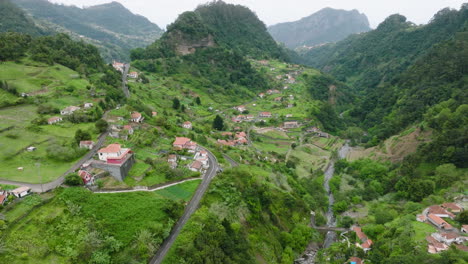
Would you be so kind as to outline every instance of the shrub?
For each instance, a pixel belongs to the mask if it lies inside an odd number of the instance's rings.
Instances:
[[[65,176],[65,184],[69,185],[70,186],[78,186],[83,184],[83,182],[80,176],[76,173],[72,173]]]

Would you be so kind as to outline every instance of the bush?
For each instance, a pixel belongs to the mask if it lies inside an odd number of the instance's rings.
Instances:
[[[80,176],[76,173],[72,173],[65,176],[65,184],[71,186],[78,186],[83,184],[83,182]]]
[[[95,126],[100,133],[102,133],[106,131],[108,127],[108,125],[107,121],[103,119],[99,119],[95,124]]]

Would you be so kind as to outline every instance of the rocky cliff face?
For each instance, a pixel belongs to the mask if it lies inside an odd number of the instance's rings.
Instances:
[[[178,41],[177,42],[175,47],[176,53],[182,55],[186,55],[191,54],[195,52],[197,48],[213,47],[216,45],[214,39],[212,35],[209,35],[206,37],[196,41],[184,38],[181,32],[174,32],[177,36]]]
[[[269,27],[268,30],[275,40],[283,43],[288,47],[293,49],[302,46],[307,46],[309,47],[331,42],[335,42],[343,39],[352,34],[369,31],[370,29],[368,20],[365,14],[362,14],[355,10],[348,11],[344,10],[338,10],[330,8],[325,8],[307,17],[301,19],[297,21],[277,24]]]

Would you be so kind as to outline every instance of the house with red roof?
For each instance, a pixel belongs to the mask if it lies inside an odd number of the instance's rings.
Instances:
[[[52,117],[48,119],[48,124],[51,125],[62,121],[64,120],[60,117],[54,116],[56,117]]]
[[[86,185],[90,185],[94,184],[94,176],[92,174],[85,170],[80,170],[79,169],[78,174],[83,181],[84,184]]]
[[[281,102],[282,101],[282,97],[277,97],[273,99],[275,100],[273,101],[277,102]]]
[[[111,144],[104,148],[101,148],[98,152],[98,156],[100,160],[105,161],[108,163],[113,164],[119,164],[124,162],[131,153],[132,153],[130,148],[122,148],[120,144]]]
[[[190,152],[195,152],[195,151],[197,147],[197,143],[193,142],[192,141],[190,138],[182,137],[176,137],[175,141],[173,143],[173,148],[176,150],[181,150],[186,149]]]
[[[428,221],[430,222],[438,228],[446,230],[452,230],[453,228],[452,226],[440,217],[432,213],[429,213],[427,217]]]
[[[456,214],[457,214],[463,211],[463,208],[459,205],[455,203],[445,203],[440,206],[449,212]]]
[[[189,121],[187,121],[183,123],[182,127],[188,129],[192,129],[192,123]]]
[[[201,171],[201,170],[203,166],[202,162],[201,162],[197,160],[196,160],[190,164],[189,169],[192,171],[197,172]]]
[[[133,71],[128,74],[128,75],[130,78],[134,78],[134,79],[138,78],[139,75],[138,72]]]
[[[0,205],[4,205],[8,200],[8,193],[5,191],[0,191]]]
[[[240,112],[243,112],[247,110],[245,106],[243,105],[238,106],[233,108]]]
[[[439,252],[447,250],[449,248],[446,244],[438,242],[436,239],[431,236],[426,236],[426,240],[428,243],[428,252],[432,254],[439,253]]]
[[[11,191],[11,195],[12,194],[18,198],[21,198],[26,196],[30,194],[31,188],[26,186],[21,186]]]
[[[141,113],[137,112],[133,112],[129,115],[131,116],[130,119],[131,122],[140,123],[142,123],[144,119],[144,118]]]
[[[433,205],[428,208],[428,212],[429,214],[433,214],[439,217],[444,218],[449,218],[454,219],[455,217],[455,215],[454,214],[450,212],[438,205]]]
[[[363,233],[361,227],[355,226],[351,229],[356,233],[356,235],[358,238],[362,243],[356,243],[356,246],[361,248],[366,252],[368,252],[370,250],[373,243],[373,241],[366,236],[364,232]]]
[[[131,135],[134,133],[134,130],[132,126],[130,125],[124,125],[123,128],[126,132],[127,131],[128,134]]]
[[[259,115],[259,117],[267,118],[271,118],[272,116],[271,112],[260,112]]]
[[[468,233],[468,225],[462,225],[460,232],[461,230],[461,233]]]

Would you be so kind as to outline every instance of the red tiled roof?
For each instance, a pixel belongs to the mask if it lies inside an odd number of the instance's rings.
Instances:
[[[141,118],[142,114],[141,116],[141,113],[137,112],[133,112],[131,115],[131,118],[134,119]]]
[[[455,244],[455,248],[456,246],[459,250],[467,252],[468,250],[468,246],[461,244]]]
[[[371,239],[367,239],[366,242],[364,242],[361,246],[366,249],[366,248],[370,248],[372,246],[373,242]]]
[[[190,138],[182,137],[176,137],[175,141],[174,141],[173,145],[184,145],[191,141],[191,139]]]
[[[98,151],[100,153],[116,153],[120,151],[121,149],[121,145],[119,144],[111,144],[107,146],[108,147],[103,148]]]
[[[197,160],[193,162],[190,167],[196,169],[201,169],[203,165],[200,161]]]
[[[454,203],[445,203],[440,206],[447,209],[451,209],[453,211],[460,211],[463,209],[460,206]]]
[[[428,211],[430,214],[445,215],[445,214],[448,215],[452,218],[456,216],[450,212],[449,212],[440,206],[438,205],[433,205],[431,206],[430,206]]]
[[[4,204],[2,203],[7,199],[7,195],[5,194],[1,194],[0,197],[0,204]]]
[[[356,234],[360,240],[367,239],[367,236],[363,233],[361,228],[356,226],[357,227],[353,227],[353,230]]]
[[[61,119],[61,117],[52,117],[48,119],[49,124],[50,122],[54,122]]]
[[[455,238],[459,237],[459,235],[455,233],[440,233],[441,236],[447,239],[457,239]]]
[[[190,121],[186,121],[185,120],[184,125],[188,125],[192,123]]]

